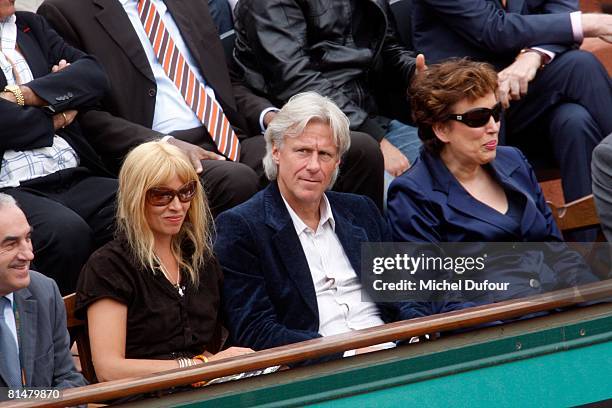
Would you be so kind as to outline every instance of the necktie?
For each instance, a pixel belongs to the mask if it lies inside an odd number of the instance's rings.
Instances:
[[[168,32],[156,8],[150,0],[139,0],[138,7],[140,19],[151,43],[156,57],[167,75],[173,82],[184,98],[187,104],[193,111],[201,122],[206,126],[216,145],[218,150],[230,160],[237,161],[239,157],[240,147],[238,139],[217,101],[212,98],[207,94],[203,85],[196,77],[194,73]]]
[[[14,337],[7,324],[4,317],[4,309],[6,304],[10,304],[10,300],[3,296],[0,299],[0,350],[2,357],[0,360],[0,369],[6,376],[7,385],[12,388],[21,388],[22,385],[20,371],[19,352]]]

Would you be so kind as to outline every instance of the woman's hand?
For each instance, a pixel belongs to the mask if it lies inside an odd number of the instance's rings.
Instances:
[[[205,353],[205,354],[209,361],[214,361],[233,357],[238,356],[249,354],[255,352],[249,348],[235,347],[231,347],[227,349],[213,355],[209,353]]]

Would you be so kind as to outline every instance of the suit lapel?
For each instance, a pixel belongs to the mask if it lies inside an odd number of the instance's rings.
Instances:
[[[37,335],[36,331],[37,313],[37,301],[32,296],[30,291],[26,288],[15,292],[14,298],[16,303],[16,307],[19,314],[19,325],[18,330],[20,334],[19,338],[20,344],[20,357],[22,366],[26,374],[26,385],[30,385],[33,373],[34,353],[36,349]]]
[[[266,189],[264,197],[265,219],[267,225],[277,231],[272,238],[274,246],[284,265],[289,278],[294,283],[298,292],[313,314],[318,318],[318,305],[316,299],[316,294],[309,267],[305,255],[291,219],[280,194],[276,183],[273,183]]]
[[[134,66],[150,81],[155,82],[154,76],[149,63],[145,52],[136,33],[132,28],[132,24],[120,3],[115,0],[93,0],[101,9],[96,16],[96,18],[111,38],[115,41],[128,57]]]
[[[40,51],[40,47],[31,36],[32,35],[24,32],[24,26],[17,21],[17,43],[20,51],[27,62],[33,77],[36,78],[46,75],[49,70],[47,63]]]
[[[527,237],[533,234],[532,227],[538,214],[537,206],[531,195],[521,186],[512,179],[512,175],[519,167],[519,163],[513,163],[512,166],[506,166],[499,162],[494,161],[491,165],[495,172],[498,179],[505,190],[514,190],[525,197],[525,203],[521,219],[520,228],[522,237]]]
[[[472,197],[459,183],[446,167],[441,159],[435,159],[426,154],[424,158],[435,182],[434,183],[434,188],[447,194],[448,205],[468,217],[480,220],[495,227],[504,230],[507,234],[515,235],[511,224],[507,223],[506,217]]]
[[[335,232],[348,258],[350,263],[358,277],[360,277],[361,267],[361,242],[368,242],[368,238],[366,232],[363,228],[355,226],[353,222],[353,216],[350,214],[345,215],[338,212],[330,201],[335,222]]]

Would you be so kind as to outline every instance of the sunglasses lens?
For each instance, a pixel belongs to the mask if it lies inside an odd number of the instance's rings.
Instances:
[[[192,181],[188,183],[177,192],[180,201],[184,203],[189,201],[194,197],[197,190],[197,183],[196,181]]]
[[[486,125],[489,121],[491,116],[492,116],[495,122],[499,122],[502,110],[500,102],[491,109],[485,108],[481,108],[477,109],[467,112],[463,115],[463,123],[470,127],[481,127]]]
[[[484,109],[473,110],[475,111],[467,112],[464,116],[464,123],[471,127],[481,127],[487,124],[491,115],[491,111],[488,109],[482,108]]]
[[[146,198],[149,204],[156,206],[164,206],[170,203],[173,199],[175,195],[173,190],[169,189],[159,188],[152,188],[147,191]]]

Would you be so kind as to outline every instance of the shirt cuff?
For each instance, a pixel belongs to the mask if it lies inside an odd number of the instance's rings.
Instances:
[[[171,135],[167,135],[163,137],[159,140],[162,142],[169,142],[167,141],[171,138],[175,138]]]
[[[548,56],[548,60],[545,63],[546,65],[550,63],[555,57],[556,55],[557,54],[551,51],[540,47],[534,46],[529,48],[535,50],[536,50]]]
[[[574,41],[579,44],[583,43],[584,36],[581,15],[581,11],[577,11],[570,13],[570,17],[573,35]]]
[[[262,111],[260,115],[259,122],[262,133],[265,133],[266,127],[264,123],[264,117],[268,112],[275,111],[275,112],[279,111],[279,109],[275,107],[268,107]]]

